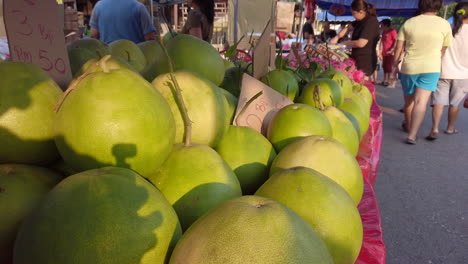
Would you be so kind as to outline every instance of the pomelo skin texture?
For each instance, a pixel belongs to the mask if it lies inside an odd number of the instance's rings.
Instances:
[[[355,156],[358,154],[360,141],[359,140],[359,135],[355,128],[353,124],[343,112],[338,109],[334,107],[326,107],[323,112],[328,119],[331,125],[333,132],[332,138],[333,138],[347,147],[348,150]]]
[[[236,264],[240,263],[271,264],[332,264],[333,261],[324,243],[313,229],[300,217],[290,209],[279,203],[266,198],[255,196],[243,196],[226,202],[201,218],[189,228],[177,245],[171,257],[170,264]]]
[[[370,110],[367,106],[366,102],[356,94],[352,93],[350,97],[346,98],[343,104],[339,107],[340,109],[348,112],[355,117],[355,118],[358,121],[360,134],[361,139],[366,133],[369,127],[370,114]]]
[[[353,92],[360,96],[367,104],[369,109],[370,109],[373,103],[373,97],[369,89],[365,86],[361,84],[355,84],[353,87]]]
[[[228,91],[235,96],[238,97],[240,96],[242,81],[243,75],[246,70],[244,67],[238,66],[237,66],[226,69],[223,81],[220,85],[221,88],[226,90]]]
[[[327,79],[322,78],[313,80],[306,85],[303,89],[301,95],[297,101],[300,103],[307,104],[314,107],[319,108],[321,107],[320,102],[325,106],[332,106],[336,105],[338,106],[342,104],[344,98],[341,90],[339,84],[335,80]]]
[[[59,157],[57,149],[54,143],[54,136],[53,125],[55,117],[54,108],[62,96],[63,92],[50,77],[37,66],[28,63],[16,62],[2,62],[0,68],[0,163],[14,163],[44,165],[56,161]]]
[[[352,92],[353,84],[351,79],[344,73],[338,70],[332,69],[326,71],[321,73],[318,78],[328,78],[337,81],[342,91],[342,96],[345,98],[349,96]]]
[[[299,86],[294,74],[289,71],[285,70],[273,70],[261,79],[263,83],[264,83],[273,89],[277,91],[291,100],[294,101],[299,92]]]
[[[187,108],[188,114],[192,122],[192,135],[191,140],[195,143],[206,144],[214,148],[223,137],[227,129],[227,123],[225,119],[225,111],[224,107],[225,99],[221,91],[218,87],[208,80],[195,73],[187,71],[174,72],[174,75],[182,91],[183,99]],[[179,143],[183,142],[185,134],[185,125],[178,102],[175,96],[175,87],[171,79],[169,74],[164,74],[157,77],[152,83],[155,88],[162,94],[170,106],[176,123],[176,131],[175,142]]]
[[[67,164],[77,171],[81,171],[110,165],[119,167],[130,168],[144,176],[154,172],[163,162],[169,154],[174,143],[175,129],[175,123],[169,106],[163,97],[152,86],[136,73],[125,69],[112,70],[108,73],[103,72],[93,73],[84,78],[66,98],[58,111],[55,126],[57,137],[55,141],[61,155]]]
[[[56,263],[79,264],[126,264],[131,263],[146,264],[167,263],[171,251],[182,234],[176,213],[161,193],[156,188],[143,178],[129,169],[110,167],[106,167],[76,174],[69,177],[53,188],[36,211],[24,221],[20,229],[15,243],[13,264],[47,264]]]
[[[238,98],[236,97],[226,90],[225,90],[221,88],[220,89],[222,93],[225,98],[225,114],[226,122],[228,125],[229,126],[233,122],[235,115],[238,103]]]
[[[67,49],[69,57],[72,74],[74,77],[77,73],[86,62],[91,59],[99,59],[104,56],[110,54],[109,46],[105,43],[96,39],[89,38],[87,39],[83,39],[77,40],[72,42],[67,45]]]
[[[5,264],[12,263],[13,245],[21,221],[35,209],[39,205],[43,198],[52,188],[56,184],[63,178],[60,175],[44,168],[29,165],[9,164],[2,164],[0,167],[0,210],[1,214],[0,221],[0,263]]]
[[[174,147],[174,149],[160,169],[153,175],[149,177],[150,181],[161,191],[178,214],[183,231],[185,230],[200,217],[209,211],[215,208],[225,201],[242,195],[240,185],[233,171],[223,159],[212,149],[205,145],[195,145],[186,146],[179,144]]]
[[[346,190],[353,200],[357,207],[362,197],[363,191],[363,179],[362,172],[358,163],[352,153],[343,145],[332,138],[320,136],[309,136],[293,143],[284,148],[277,156],[273,162],[270,171],[270,176],[281,170],[296,167],[305,167],[313,169],[330,178],[339,184]]]
[[[157,74],[157,68],[159,64],[164,58],[165,55],[162,48],[160,43],[155,40],[148,40],[137,45],[143,53],[146,59],[146,65],[142,72],[142,76],[149,82],[153,81]]]
[[[311,106],[304,104],[292,104],[294,105],[289,105],[281,109],[273,118],[269,125],[267,135],[270,141],[278,152],[288,145],[304,137],[314,135],[332,136],[332,128],[327,118],[323,113],[323,112]]]
[[[120,58],[126,61],[138,72],[142,72],[146,66],[146,57],[140,49],[136,44],[129,40],[121,39],[122,40],[117,40],[109,44],[110,51],[112,55]]]
[[[225,67],[224,66],[224,61],[216,49],[207,42],[191,35],[183,34],[179,34],[167,42],[167,49],[170,57],[174,63],[174,69],[175,71],[183,69],[192,71],[197,73],[214,83],[216,85],[220,85],[224,78]],[[158,74],[167,73],[169,72],[169,65],[166,57],[165,56],[158,69]]]
[[[230,127],[227,133],[218,145],[216,150],[229,165],[233,170],[239,180],[244,195],[253,194],[268,178],[268,174],[269,168],[273,160],[276,156],[276,153],[271,143],[261,134],[255,130],[248,127],[230,126]]]
[[[269,180],[256,192],[256,195],[266,197],[279,202],[287,206],[297,213],[317,231],[326,244],[335,264],[354,264],[360,252],[363,238],[363,232],[362,221],[359,213],[352,199],[342,187],[329,178],[311,169],[302,167],[297,167],[278,172],[271,176]]]
[[[115,70],[124,68],[133,71],[137,72],[136,71],[128,62],[118,57],[114,56],[113,56],[106,60],[106,66],[108,70]],[[97,59],[93,58],[85,63],[82,67],[78,72],[76,77],[78,77],[88,71],[88,70],[94,72],[102,72],[104,71],[101,66],[96,66],[97,63],[99,63],[100,59]]]

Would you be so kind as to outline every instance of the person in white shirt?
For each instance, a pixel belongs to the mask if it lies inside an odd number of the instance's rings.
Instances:
[[[454,12],[453,34],[454,38],[452,46],[448,48],[446,53],[442,60],[442,69],[436,92],[432,96],[432,101],[433,109],[432,114],[433,124],[431,133],[425,138],[429,140],[436,140],[439,133],[439,126],[444,110],[444,106],[449,105],[448,116],[448,124],[444,133],[450,135],[457,134],[458,130],[454,127],[457,119],[459,110],[459,106],[463,101],[468,92],[468,0],[464,0],[456,5]]]

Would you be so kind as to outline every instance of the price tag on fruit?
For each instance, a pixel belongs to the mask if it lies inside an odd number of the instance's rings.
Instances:
[[[63,21],[60,21],[59,10],[64,7],[57,4],[57,0],[4,0],[4,17],[11,57],[15,61],[29,62],[38,65],[56,81],[58,85],[65,89],[71,80],[71,73],[63,29]]]
[[[250,127],[263,134],[266,135],[267,129],[270,122],[274,115],[282,108],[293,103],[290,99],[284,96],[258,80],[246,74],[244,74],[242,82],[241,92],[233,125]]]

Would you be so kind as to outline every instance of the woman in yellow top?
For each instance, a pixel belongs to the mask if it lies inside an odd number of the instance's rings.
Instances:
[[[452,34],[450,24],[442,18],[437,16],[437,12],[442,8],[442,0],[419,0],[419,7],[420,15],[412,18],[405,22],[398,35],[395,56],[395,69],[400,62],[404,53],[403,62],[399,76],[403,89],[405,97],[405,119],[402,126],[408,134],[405,142],[408,144],[416,144],[417,133],[424,119],[428,102],[431,95],[436,89],[440,75],[441,67],[441,59],[444,54],[447,47],[451,45],[452,39]]]
[[[187,20],[182,30],[182,33],[189,34],[204,40],[210,42],[213,34],[214,12],[214,0],[188,0],[187,2],[191,9],[188,15]]]

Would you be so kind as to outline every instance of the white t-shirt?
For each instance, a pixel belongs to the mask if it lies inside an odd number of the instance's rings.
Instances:
[[[468,79],[468,24],[463,24],[459,31],[455,36],[453,40],[453,45],[448,48],[445,55],[442,60],[442,65],[441,78],[446,79]]]

